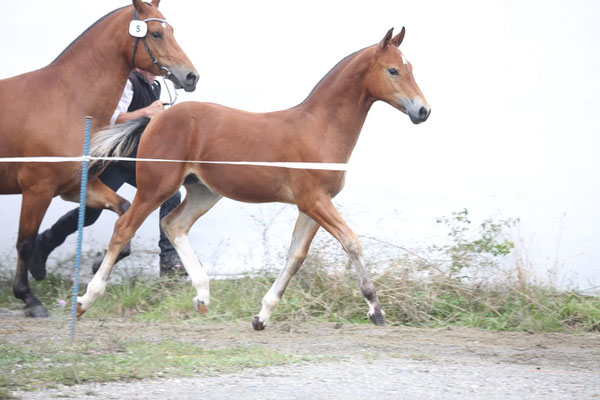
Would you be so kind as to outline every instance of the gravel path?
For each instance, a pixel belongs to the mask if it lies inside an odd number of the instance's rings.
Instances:
[[[510,399],[600,399],[600,372],[538,370],[524,365],[503,365],[481,362],[471,364],[423,361],[389,358],[368,361],[355,359],[351,362],[310,364],[249,370],[239,373],[216,376],[200,376],[196,378],[152,380],[129,383],[95,384],[82,385],[75,388],[48,390],[42,393],[28,393],[25,398],[30,399],[58,398],[66,396],[79,399],[125,399],[168,400],[200,399],[225,400],[244,398],[278,399],[444,399],[448,400],[479,399],[485,400]]]
[[[457,399],[600,399],[600,335],[596,333],[582,334],[536,334],[509,332],[492,332],[474,329],[422,329],[403,327],[376,327],[369,325],[309,324],[274,323],[264,332],[253,332],[249,322],[193,324],[143,323],[126,320],[97,321],[82,319],[78,325],[78,336],[82,341],[92,340],[110,344],[117,337],[124,337],[134,331],[146,340],[160,341],[168,337],[184,342],[202,343],[208,350],[236,346],[267,346],[285,354],[327,356],[327,361],[244,370],[236,373],[203,374],[190,378],[179,379],[171,378],[99,384],[95,383],[30,392],[15,393],[25,399],[53,399],[67,397],[81,399],[139,399],[156,400],[179,399],[236,399],[240,398],[275,399]],[[9,315],[0,316],[0,337],[7,342],[54,340],[65,335],[67,321],[59,319],[35,320]]]

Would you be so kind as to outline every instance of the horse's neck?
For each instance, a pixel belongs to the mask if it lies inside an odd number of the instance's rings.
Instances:
[[[331,151],[337,153],[337,158],[348,159],[355,146],[369,110],[372,104],[365,90],[364,80],[370,64],[370,54],[363,52],[339,67],[339,71],[334,69],[325,77],[313,91],[309,97],[302,105],[305,110],[316,116],[325,129],[317,134],[322,135],[326,132],[326,137],[321,136],[325,145],[329,144],[332,148]]]
[[[102,22],[83,35],[74,43],[57,59],[45,68],[48,78],[60,85],[67,98],[58,100],[75,104],[80,111],[95,118],[94,125],[106,125],[118,103],[130,72],[131,68],[122,53],[123,43],[115,44],[110,27],[115,23],[114,18]]]

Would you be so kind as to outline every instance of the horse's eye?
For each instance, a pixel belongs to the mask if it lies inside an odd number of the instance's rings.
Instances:
[[[393,68],[389,68],[391,69],[388,69],[389,74],[392,75],[398,75],[398,73],[397,69]]]
[[[151,36],[155,39],[159,39],[162,38],[162,33],[157,31],[153,32],[151,32]]]

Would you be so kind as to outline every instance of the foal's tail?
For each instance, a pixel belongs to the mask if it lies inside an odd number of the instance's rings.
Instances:
[[[149,123],[151,119],[147,117],[143,117],[113,126],[107,128],[98,132],[94,137],[90,146],[90,157],[136,157],[132,153],[137,152],[137,147],[141,138],[141,135]],[[89,174],[92,175],[99,172],[114,161],[108,160],[92,160],[90,164]]]

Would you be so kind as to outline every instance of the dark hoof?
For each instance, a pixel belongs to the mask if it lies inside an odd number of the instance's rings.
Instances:
[[[47,318],[48,314],[45,308],[40,304],[30,307],[26,307],[25,310],[25,315],[26,317],[39,318]]]
[[[369,315],[369,319],[374,325],[383,326],[386,324],[385,317],[383,314],[372,314],[374,315]]]
[[[253,328],[257,331],[261,331],[265,329],[265,325],[263,325],[263,322],[259,321],[259,317],[258,316],[254,316],[252,323]]]

